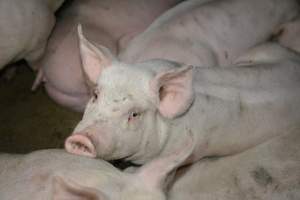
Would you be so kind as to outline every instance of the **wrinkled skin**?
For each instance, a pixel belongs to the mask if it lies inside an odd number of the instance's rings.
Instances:
[[[18,155],[0,154],[0,196],[1,200],[64,200],[68,199],[77,200],[139,200],[143,199],[148,200],[166,200],[165,195],[163,190],[166,178],[172,172],[189,156],[193,148],[193,144],[190,135],[189,138],[180,149],[165,157],[155,159],[145,165],[132,174],[121,172],[106,161],[86,158],[85,157],[69,154],[62,150],[46,150],[38,151],[25,155]]]
[[[28,0],[24,1],[20,0],[0,0],[0,25],[1,29],[0,34],[0,70],[6,65],[21,59],[25,59],[30,64],[34,63],[37,59],[41,57],[44,52],[48,38],[55,23],[55,18],[54,13],[65,0]]]
[[[275,42],[266,42],[264,43],[256,46],[249,49],[243,54],[234,61],[234,64],[239,65],[248,65],[252,63],[261,63],[276,62],[280,62],[280,60],[297,58],[299,56],[296,52],[292,51],[287,48],[281,46],[279,43]]]
[[[225,68],[193,67],[165,60],[154,60],[133,64],[127,64],[119,61],[115,58],[103,47],[96,47],[83,36],[79,26],[80,49],[84,71],[88,80],[93,86],[93,95],[88,104],[82,119],[65,143],[66,150],[72,153],[109,160],[116,159],[126,159],[138,164],[142,164],[155,157],[170,152],[180,141],[184,140],[186,131],[193,133],[196,144],[192,155],[187,162],[194,162],[206,156],[216,156],[229,155],[241,152],[300,125],[300,60],[296,53],[294,58],[283,59],[275,62],[271,58],[269,63],[259,62],[241,66],[237,65]]]
[[[244,152],[236,155],[214,159],[205,159],[194,164],[190,167],[177,172],[176,182],[170,186],[170,190],[168,195],[168,199],[173,200],[193,200],[197,199],[214,200],[296,200],[300,199],[300,145],[300,138],[299,129],[286,132],[282,136],[271,139],[266,142]]]
[[[275,38],[281,45],[300,53],[300,41],[299,37],[300,33],[300,17],[297,17],[296,19],[290,22],[283,24],[277,31],[277,35]]]
[[[45,88],[50,97],[60,104],[76,111],[83,112],[90,95],[82,74],[78,48],[78,41],[76,28],[79,22],[82,24],[88,38],[97,43],[108,47],[113,54],[117,54],[120,48],[126,45],[128,41],[138,33],[142,31],[157,17],[163,12],[181,1],[182,0],[121,0],[86,0],[82,1],[78,0],[73,2],[64,12],[61,18],[58,22],[50,39],[44,56],[33,66],[36,68],[41,68],[33,89],[42,81],[45,81]]]
[[[299,10],[299,6],[296,1],[292,0],[285,1],[279,0],[227,0],[209,1],[203,5],[202,1],[193,0],[182,3],[165,13],[156,20],[142,33],[129,42],[127,47],[120,52],[119,56],[120,60],[129,63],[134,63],[144,61],[151,59],[162,58],[196,66],[226,66],[231,64],[239,56],[249,48],[268,40],[278,26],[295,18]]]

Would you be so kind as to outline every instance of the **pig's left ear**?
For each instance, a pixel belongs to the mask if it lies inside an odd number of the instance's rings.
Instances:
[[[195,147],[195,143],[193,139],[192,133],[189,133],[186,141],[183,142],[176,151],[172,152],[171,154],[156,158],[148,163],[139,168],[137,172],[135,172],[135,175],[146,184],[148,188],[162,189],[165,187],[165,183],[169,175],[173,172],[187,160],[187,158],[191,156],[193,151]]]
[[[185,66],[157,74],[150,82],[150,90],[157,100],[158,108],[161,114],[165,117],[169,118],[173,118],[185,112],[189,108],[192,103],[194,99],[194,95],[192,83],[193,75],[193,66]]]
[[[103,70],[104,69],[110,66],[112,62],[115,58],[112,54],[106,47],[99,45],[96,46],[87,40],[83,34],[82,27],[80,23],[78,26],[79,47],[80,51],[80,55],[82,63],[82,67],[84,75],[88,84],[88,86],[94,86],[97,82],[97,80]]]
[[[52,200],[108,200],[108,199],[104,194],[97,190],[92,188],[81,186],[70,180],[65,180],[61,177],[57,176],[53,178]]]

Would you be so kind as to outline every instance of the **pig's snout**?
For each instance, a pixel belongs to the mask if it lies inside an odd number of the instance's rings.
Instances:
[[[79,155],[86,156],[94,158],[98,155],[97,154],[96,149],[90,138],[84,135],[78,134],[73,134],[66,139],[65,144],[65,148],[67,152]]]

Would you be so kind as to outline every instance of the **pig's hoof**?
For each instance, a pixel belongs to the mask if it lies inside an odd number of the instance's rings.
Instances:
[[[65,142],[65,149],[70,153],[76,154],[79,155],[86,156],[90,157],[95,158],[97,154],[94,146],[89,138],[83,135],[76,135],[76,134],[68,137]]]

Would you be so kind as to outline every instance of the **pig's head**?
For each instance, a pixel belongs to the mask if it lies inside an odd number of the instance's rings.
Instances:
[[[192,103],[194,96],[192,88],[192,66],[181,66],[173,62],[159,60],[129,65],[120,62],[105,48],[100,46],[96,46],[89,42],[83,35],[80,26],[79,28],[80,50],[83,70],[89,87],[93,96],[88,103],[82,119],[75,129],[72,135],[68,137],[65,143],[65,147],[68,152],[93,157],[99,157],[108,160],[124,158],[137,163],[142,163],[158,155],[164,146],[167,138],[168,123],[173,119],[186,112]]]
[[[170,154],[160,157],[154,159],[139,168],[136,172],[132,173],[121,172],[118,180],[110,179],[119,182],[116,184],[111,184],[116,186],[116,188],[109,188],[105,185],[92,187],[87,187],[59,176],[54,177],[53,182],[53,200],[77,199],[88,200],[162,200],[166,199],[165,191],[166,185],[172,176],[170,176],[177,168],[183,164],[186,159],[190,156],[194,148],[195,144],[193,140],[191,133],[187,140],[175,151]],[[108,178],[111,175],[107,174]],[[113,170],[110,171],[112,174]]]

